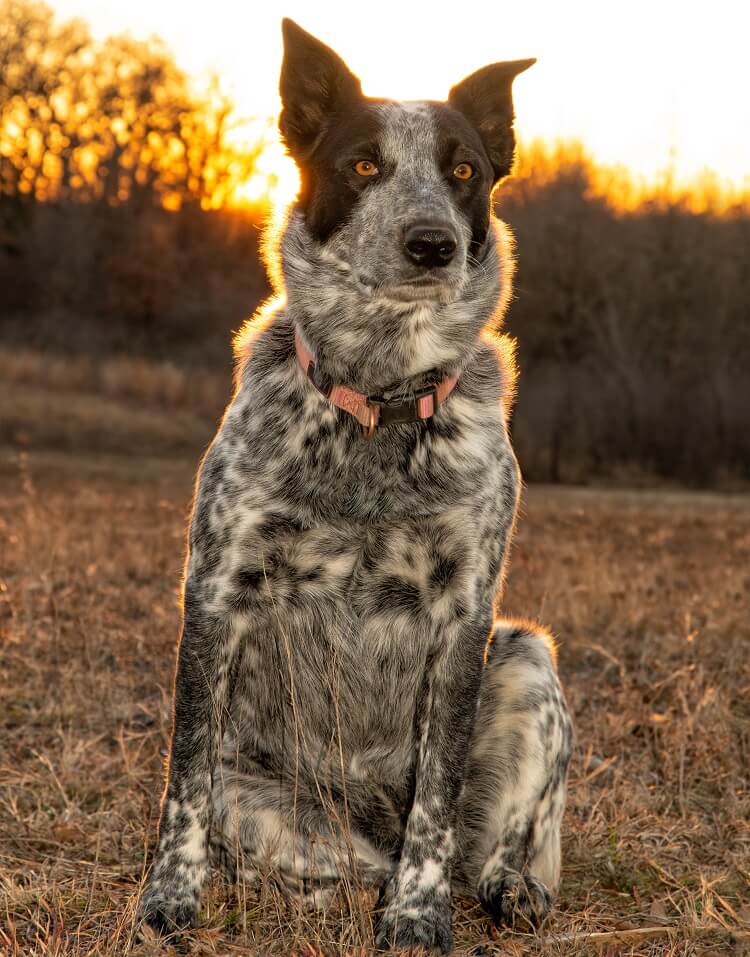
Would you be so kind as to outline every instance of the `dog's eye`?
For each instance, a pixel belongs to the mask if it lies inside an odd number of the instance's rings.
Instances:
[[[460,180],[465,181],[469,180],[474,174],[474,168],[468,163],[464,162],[458,164],[453,171],[453,176]]]
[[[378,167],[370,161],[366,160],[361,160],[354,165],[354,169],[357,174],[364,177],[371,177],[379,173]]]

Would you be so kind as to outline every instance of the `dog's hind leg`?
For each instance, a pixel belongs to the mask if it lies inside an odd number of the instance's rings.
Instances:
[[[251,887],[266,881],[273,883],[289,896],[298,899],[305,908],[324,908],[341,881],[366,884],[380,882],[393,866],[388,859],[354,828],[338,827],[334,815],[327,813],[319,803],[307,795],[298,794],[296,800],[291,788],[279,781],[248,770],[224,766],[215,774],[214,801],[214,824],[211,839],[212,858],[229,880]]]
[[[474,733],[461,815],[461,849],[456,878],[478,896],[483,906],[498,924],[538,925],[547,916],[560,878],[560,826],[565,804],[566,778],[572,742],[572,727],[555,669],[553,643],[543,631],[525,623],[497,622],[482,683],[480,706]]]

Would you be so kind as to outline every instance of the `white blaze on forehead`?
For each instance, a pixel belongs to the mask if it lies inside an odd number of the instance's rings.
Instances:
[[[380,146],[384,160],[394,165],[397,172],[411,171],[421,178],[435,179],[440,175],[437,152],[438,131],[433,112],[429,104],[419,101],[403,103],[392,102],[382,105],[379,109],[383,125],[383,129],[380,140]]]
[[[392,105],[393,105],[405,112],[415,114],[420,113],[424,115],[431,115],[431,108],[429,104],[423,101],[400,101]]]

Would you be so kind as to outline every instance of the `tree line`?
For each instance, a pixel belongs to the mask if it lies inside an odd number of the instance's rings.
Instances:
[[[110,355],[128,353],[206,369],[224,370],[230,362],[229,337],[268,291],[258,253],[259,213],[230,207],[232,193],[252,172],[255,155],[231,147],[232,105],[217,88],[197,93],[162,43],[118,37],[95,41],[82,21],[58,22],[47,7],[32,0],[0,0],[0,345],[66,354]],[[536,146],[521,149],[517,171],[496,193],[497,212],[511,225],[517,240],[518,274],[507,326],[517,341],[521,375],[512,428],[523,471],[531,480],[586,481],[593,477],[659,477],[703,485],[750,476],[750,208],[745,197],[733,204],[715,199],[696,209],[695,194],[665,188],[623,203],[623,186],[602,188],[602,173],[579,148]]]

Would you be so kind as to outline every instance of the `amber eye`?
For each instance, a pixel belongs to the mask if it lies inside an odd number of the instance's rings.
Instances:
[[[458,164],[453,171],[453,176],[460,180],[465,181],[469,180],[474,174],[474,168],[468,163],[463,162]]]
[[[371,177],[379,173],[379,171],[376,165],[370,161],[366,160],[361,160],[355,164],[354,169],[357,174],[364,177]]]

